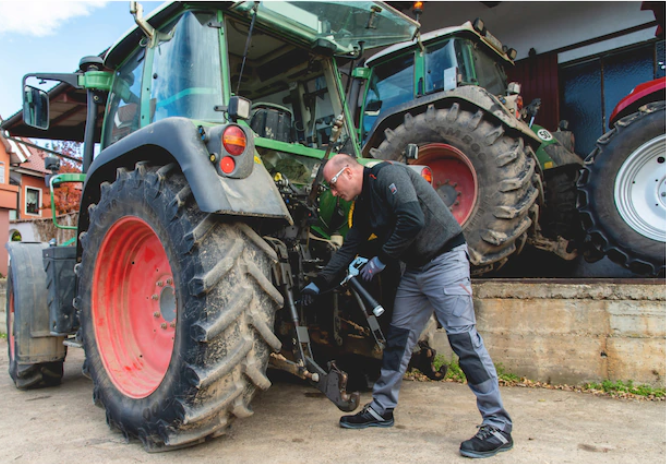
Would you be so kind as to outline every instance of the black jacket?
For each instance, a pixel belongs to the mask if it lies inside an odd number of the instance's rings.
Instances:
[[[400,260],[410,267],[420,267],[435,257],[465,242],[461,228],[447,207],[432,187],[416,172],[403,164],[392,162],[382,162],[370,168],[364,168],[363,189],[356,201],[352,219],[352,226],[348,233],[342,246],[314,282],[321,288],[332,286],[354,258],[365,241],[374,233],[382,245],[378,258],[385,264],[392,260]]]

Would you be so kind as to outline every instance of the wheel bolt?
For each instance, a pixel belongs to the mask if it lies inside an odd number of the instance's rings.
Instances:
[[[157,284],[158,287],[163,287],[164,285],[165,284],[161,281],[158,281]]]
[[[163,323],[159,326],[163,329],[167,329],[167,324],[165,323]]]
[[[160,317],[161,313],[160,315],[160,312],[157,311],[153,313],[153,316],[156,318]]]
[[[157,300],[159,298],[157,294],[153,294],[155,295],[152,295],[152,299],[155,300]]]
[[[170,325],[170,327],[174,328],[176,327],[176,323],[175,322],[171,322]]]
[[[168,278],[166,281],[167,285],[172,285],[173,281],[171,278]]]

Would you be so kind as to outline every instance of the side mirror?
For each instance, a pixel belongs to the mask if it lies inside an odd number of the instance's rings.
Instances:
[[[49,126],[49,99],[46,92],[38,88],[27,85],[24,86],[23,105],[23,118],[25,123],[29,126],[44,130],[47,130]]]

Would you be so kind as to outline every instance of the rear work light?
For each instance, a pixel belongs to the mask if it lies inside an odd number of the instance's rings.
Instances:
[[[224,131],[222,137],[222,142],[225,149],[229,154],[236,156],[242,154],[245,149],[247,141],[244,131],[239,126],[229,126]],[[223,159],[221,162],[221,168]],[[225,172],[223,167],[222,169],[225,173]]]

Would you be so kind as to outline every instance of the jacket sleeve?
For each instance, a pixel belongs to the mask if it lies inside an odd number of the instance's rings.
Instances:
[[[391,259],[397,260],[410,246],[424,226],[425,220],[416,192],[405,168],[394,166],[383,168],[379,173],[377,186],[379,190],[380,197],[385,200],[391,212],[396,218],[395,226],[392,233],[385,243],[378,257],[384,264]]]
[[[371,233],[368,228],[367,222],[361,218],[362,214],[357,214],[358,210],[356,210],[353,219],[353,225],[349,230],[341,247],[334,255],[321,273],[314,280],[315,284],[321,289],[329,288],[337,284],[336,280],[349,265],[358,253],[361,245],[367,241]]]

